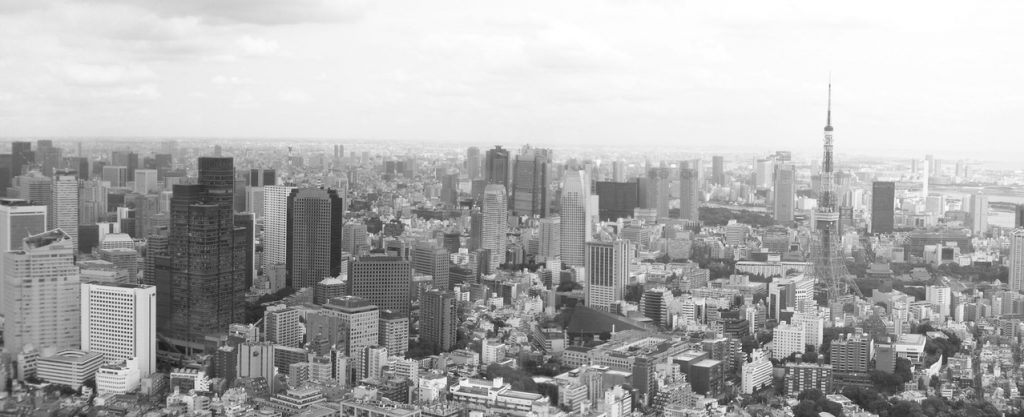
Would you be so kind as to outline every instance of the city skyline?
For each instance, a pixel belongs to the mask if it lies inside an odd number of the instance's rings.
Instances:
[[[16,2],[0,7],[0,68],[9,75],[0,84],[0,103],[19,103],[0,111],[6,137],[342,137],[380,140],[530,142],[613,145],[638,138],[653,145],[699,145],[710,140],[726,148],[766,142],[782,148],[806,149],[817,132],[806,121],[818,117],[826,74],[833,72],[842,144],[838,150],[913,150],[926,141],[937,153],[950,152],[963,142],[1021,152],[1024,146],[1000,139],[1020,109],[1019,66],[1004,53],[1020,35],[1009,4],[971,5],[965,14],[959,8],[919,7],[876,3],[851,7],[799,2],[782,8],[750,1],[725,10],[711,5],[653,2],[626,4],[617,2],[485,5],[469,2],[344,2],[254,3],[243,8],[197,2],[94,2],[87,5],[60,1]]]

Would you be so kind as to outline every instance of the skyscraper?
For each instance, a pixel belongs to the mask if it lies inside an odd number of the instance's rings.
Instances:
[[[466,170],[469,180],[475,180],[480,179],[481,170],[480,149],[476,147],[471,147],[467,149]]]
[[[874,181],[872,186],[871,227],[871,233],[878,234],[889,234],[893,233],[894,227],[895,182]]]
[[[280,185],[264,186],[264,231],[262,243],[264,250],[263,255],[264,267],[286,263],[288,247],[287,241],[288,235],[288,197],[296,187]]]
[[[718,185],[725,185],[724,164],[724,160],[723,156],[716,155],[712,157],[712,183]]]
[[[8,154],[0,154],[0,197],[7,197],[7,189],[11,186],[11,182],[14,175],[12,175],[13,167],[12,155]]]
[[[144,378],[156,371],[156,287],[147,285],[102,283],[82,283],[81,288],[81,346],[84,351],[102,353],[108,363],[131,360],[135,360],[139,370],[139,376]]]
[[[599,198],[599,207],[598,211],[600,220],[605,221],[615,221],[620,218],[628,218],[634,216],[634,210],[639,207],[639,197],[638,182],[596,182],[596,193]]]
[[[504,185],[493,183],[487,186],[485,190],[482,211],[483,218],[481,230],[481,248],[490,250],[491,259],[489,270],[485,273],[491,273],[505,262],[508,223],[506,193]]]
[[[793,221],[796,185],[796,179],[795,166],[788,164],[783,164],[776,167],[774,182],[774,194],[772,202],[773,213],[777,223],[788,223]]]
[[[31,149],[31,142],[17,141],[12,143],[12,169],[11,174],[12,178],[27,172],[27,167],[31,164],[35,162],[34,154]]]
[[[546,259],[559,258],[561,246],[560,240],[561,236],[561,220],[560,216],[553,216],[541,220],[539,228],[540,238],[539,250],[538,255]]]
[[[0,198],[0,273],[5,272],[4,258],[3,254],[22,247],[23,241],[27,237],[47,231],[47,219],[48,207],[35,204],[27,200],[10,198]],[[2,275],[0,275],[0,300],[4,300],[5,286],[2,282]]]
[[[550,150],[527,147],[515,158],[514,179],[512,189],[512,213],[516,216],[531,216],[546,217],[549,213],[549,193],[548,188],[549,166],[552,158]]]
[[[982,235],[987,232],[988,226],[987,220],[988,212],[988,200],[987,195],[977,192],[971,195],[970,203],[969,218],[970,227],[974,234],[978,235]]]
[[[505,187],[506,192],[510,185],[510,177],[509,173],[510,159],[509,152],[500,146],[494,148],[486,152],[484,178],[488,184],[499,184]]]
[[[288,198],[288,232],[287,241],[288,253],[286,259],[289,281],[289,285],[296,289],[311,287],[325,278],[338,276],[341,271],[341,258],[342,230],[344,209],[343,200],[338,194],[336,190],[319,188],[293,189]]]
[[[361,256],[361,252],[368,249],[367,240],[368,233],[366,225],[360,222],[350,222],[343,225],[342,232],[342,251],[348,253],[352,256]]]
[[[158,171],[155,169],[136,169],[134,176],[135,180],[134,191],[139,194],[159,193],[160,189],[158,185]]]
[[[169,245],[171,284],[167,289],[158,287],[157,292],[171,291],[171,318],[158,320],[159,331],[174,342],[189,349],[201,348],[205,335],[222,332],[229,324],[240,322],[244,315],[245,274],[248,268],[245,245],[238,243],[247,241],[242,229],[236,234],[233,212],[233,198],[234,174],[232,158],[200,157],[198,163],[198,184],[174,184],[171,202]]]
[[[74,171],[67,171],[57,170],[54,174],[52,188],[52,203],[48,209],[49,228],[61,228],[72,240],[73,248],[77,253],[78,245],[79,205],[79,194],[78,180]]]
[[[102,180],[109,182],[111,188],[122,188],[127,186],[128,178],[128,167],[116,165],[108,165],[102,167]]]
[[[416,244],[411,251],[411,264],[416,273],[429,275],[433,277],[433,284],[434,288],[444,291],[450,289],[449,271],[451,262],[448,251],[443,248],[432,241],[423,241]]]
[[[432,347],[435,352],[444,352],[451,351],[455,345],[458,325],[457,308],[457,301],[451,291],[433,289],[425,293],[421,301],[422,309],[420,324],[420,336],[423,341]]]
[[[1011,237],[1008,268],[1009,272],[1008,281],[1009,279],[1009,286],[1011,291],[1019,292],[1024,291],[1024,229],[1018,228],[1012,232]]]
[[[1015,228],[1019,228],[1024,227],[1024,204],[1019,204],[1015,206]]]
[[[598,203],[590,194],[590,183],[588,175],[583,171],[571,171],[566,174],[561,200],[560,226],[561,230],[560,243],[561,247],[560,254],[563,264],[571,266],[583,266],[585,261],[585,242],[591,239],[592,229]]]
[[[412,269],[409,262],[399,257],[387,256],[365,256],[349,262],[348,283],[348,295],[361,297],[382,309],[390,310],[402,316],[408,316],[410,309],[410,294],[412,282]]]
[[[680,168],[680,207],[679,218],[693,221],[699,221],[699,202],[700,186],[698,174],[696,170],[692,168]]]
[[[58,349],[78,348],[80,344],[80,294],[79,269],[74,263],[74,254],[71,238],[61,230],[56,229],[23,238],[21,249],[3,253],[3,272],[4,298],[1,306],[5,319],[5,347],[8,352],[19,353],[25,344],[31,344],[38,348],[52,347]]]
[[[585,264],[587,305],[592,308],[606,311],[610,311],[610,305],[618,300],[622,300],[625,295],[625,289],[629,279],[629,268],[632,262],[636,248],[632,242],[627,240],[617,240],[613,241],[594,241],[586,242],[586,257]]]

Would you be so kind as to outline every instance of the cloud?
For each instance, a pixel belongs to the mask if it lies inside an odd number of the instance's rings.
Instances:
[[[133,64],[125,65],[96,65],[75,63],[63,66],[63,75],[66,80],[74,84],[87,85],[101,85],[127,83],[157,79],[157,75],[147,67]]]
[[[143,84],[143,85],[102,89],[92,92],[91,97],[99,99],[121,100],[136,101],[150,101],[160,99],[162,95],[158,87],[152,84]]]
[[[237,40],[237,44],[243,55],[261,57],[274,55],[278,52],[279,48],[278,42],[261,38],[249,36],[245,36]]]
[[[212,83],[219,86],[240,85],[250,84],[252,82],[251,78],[234,76],[216,75],[211,80]]]
[[[348,22],[358,20],[367,12],[370,2],[363,0],[220,0],[213,1],[204,0],[97,0],[131,5],[144,8],[165,16],[196,16],[211,24],[235,24],[242,23],[264,25],[282,25],[286,24]]]
[[[312,97],[307,93],[303,91],[297,90],[287,90],[279,93],[279,99],[286,102],[293,103],[305,103],[311,101]]]

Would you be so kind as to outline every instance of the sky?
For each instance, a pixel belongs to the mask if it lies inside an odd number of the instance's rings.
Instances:
[[[1015,122],[1024,109],[1023,2],[865,1],[703,1],[651,0],[521,1],[175,0],[5,0],[0,3],[0,137],[110,137],[325,138],[476,143],[517,143],[745,150],[766,148],[805,151],[820,147],[830,75],[837,149],[925,153],[990,152],[1005,155],[1024,151]]]

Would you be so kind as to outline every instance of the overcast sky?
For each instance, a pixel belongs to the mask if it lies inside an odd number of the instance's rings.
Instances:
[[[959,147],[1024,152],[1018,125],[1024,101],[1024,1],[951,2],[607,1],[545,1],[143,0],[93,0],[89,1],[5,0],[0,1],[0,137],[78,136],[295,137],[367,138],[498,143],[636,144],[710,148],[756,146],[803,151],[818,148],[825,117],[826,85],[830,70],[834,85],[833,120],[839,149],[912,149],[921,154],[951,152]]]

